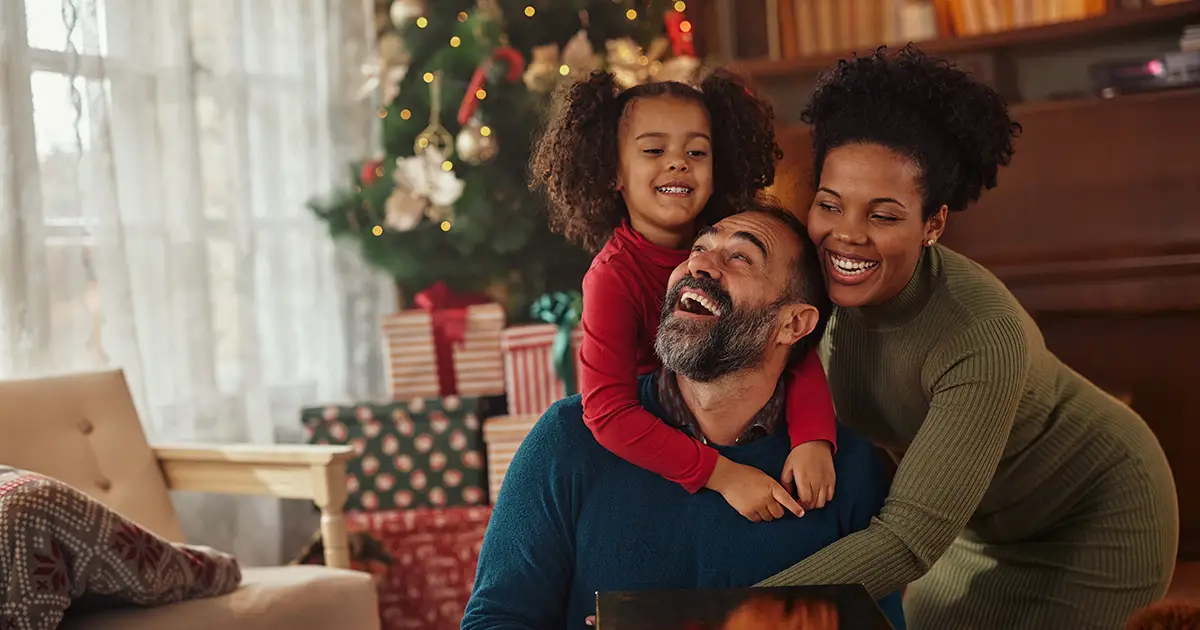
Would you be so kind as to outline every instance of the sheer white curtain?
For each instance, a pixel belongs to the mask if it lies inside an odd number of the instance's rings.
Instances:
[[[377,316],[395,307],[389,281],[365,269],[355,255],[335,246],[304,204],[344,179],[346,163],[369,152],[374,128],[371,104],[355,101],[363,62],[370,58],[371,9],[364,0],[0,0],[0,378],[14,378],[117,366],[125,370],[151,441],[271,442],[297,440],[301,405],[382,395]],[[248,564],[274,563],[281,556],[281,510],[275,501],[191,495],[177,499],[188,538],[235,552]]]

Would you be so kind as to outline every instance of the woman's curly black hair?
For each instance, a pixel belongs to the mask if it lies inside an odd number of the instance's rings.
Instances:
[[[830,151],[846,144],[871,143],[883,145],[912,159],[921,170],[919,186],[923,195],[923,219],[932,216],[944,203],[950,211],[962,211],[985,190],[996,186],[999,167],[1009,165],[1013,154],[1013,139],[1021,133],[1021,125],[1011,120],[1003,96],[945,60],[927,56],[911,44],[891,53],[883,46],[868,56],[838,62],[837,68],[821,78],[810,104],[802,111],[801,119],[812,126],[815,186],[819,184],[825,158]]]
[[[712,123],[713,194],[697,221],[710,225],[737,211],[741,204],[774,182],[776,162],[782,154],[775,140],[773,110],[769,104],[756,96],[743,79],[728,71],[717,70],[695,87],[681,82],[652,82],[621,90],[611,72],[596,71],[560,92],[544,132],[535,145],[530,166],[530,189],[543,191],[547,199],[550,228],[594,253],[601,248],[628,213],[621,196],[615,189],[618,171],[618,128],[622,117],[634,99],[670,96],[695,101],[705,107]]]

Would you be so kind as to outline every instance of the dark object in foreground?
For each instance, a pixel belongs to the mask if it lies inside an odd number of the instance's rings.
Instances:
[[[597,630],[770,630],[774,629],[835,630],[893,630],[891,624],[862,585],[831,585],[763,588],[620,591],[597,592]]]
[[[1126,622],[1125,630],[1200,630],[1200,607],[1186,601],[1169,599],[1157,602],[1135,612]]]

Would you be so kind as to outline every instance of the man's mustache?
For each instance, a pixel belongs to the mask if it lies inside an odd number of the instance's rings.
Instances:
[[[687,275],[682,278],[672,287],[665,305],[665,309],[673,312],[680,299],[680,295],[684,289],[693,289],[698,290],[706,294],[720,310],[723,315],[733,312],[733,305],[731,296],[721,285],[718,281],[708,276],[695,276]]]

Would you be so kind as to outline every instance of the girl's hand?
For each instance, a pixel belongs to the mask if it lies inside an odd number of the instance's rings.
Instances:
[[[744,517],[754,522],[771,521],[784,516],[785,511],[790,511],[798,517],[804,516],[804,510],[780,483],[762,471],[752,467],[733,462],[724,457],[720,457],[707,486],[723,495],[726,501]]]
[[[800,444],[793,448],[786,461],[782,472],[781,481],[791,494],[793,490],[804,509],[820,509],[833,499],[834,489],[836,478],[830,445],[824,439]]]

